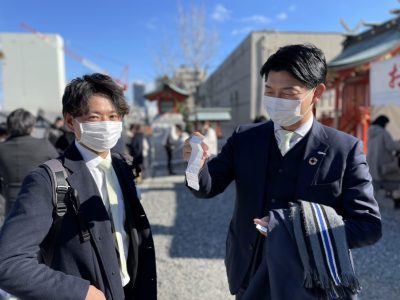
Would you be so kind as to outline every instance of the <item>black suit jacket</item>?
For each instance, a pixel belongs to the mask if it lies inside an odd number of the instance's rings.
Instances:
[[[89,284],[95,285],[99,289],[103,291],[107,299],[123,300],[125,296],[119,273],[119,268],[109,216],[105,208],[96,185],[85,163],[73,142],[61,159],[69,173],[68,180],[71,187],[77,190],[80,198],[80,210],[88,225],[91,237],[90,241],[82,243],[79,238],[80,228],[71,206],[64,217],[60,232],[55,241],[54,259],[51,268],[38,262],[39,246],[48,234],[53,221],[52,188],[49,176],[43,168],[37,168],[26,178],[16,202],[0,233],[0,287],[21,299],[85,299]],[[128,257],[128,271],[131,277],[134,299],[156,299],[156,277],[154,247],[149,223],[137,196],[132,172],[124,161],[113,155],[112,162],[123,192],[127,221],[125,225],[130,241]]]
[[[381,236],[381,223],[378,205],[374,197],[369,171],[360,141],[354,137],[322,125],[314,120],[307,143],[304,155],[298,173],[298,181],[295,192],[296,198],[332,206],[344,219],[348,243],[350,248],[359,247],[375,243]],[[268,166],[268,153],[270,144],[274,138],[274,126],[272,122],[260,124],[253,124],[239,127],[228,140],[221,153],[206,164],[199,174],[200,190],[196,191],[192,190],[195,196],[202,198],[210,198],[224,191],[227,186],[234,180],[236,187],[236,197],[234,210],[226,242],[226,254],[225,261],[231,294],[237,293],[248,270],[252,257],[258,232],[255,227],[252,219],[266,215],[263,210],[266,199],[266,174]],[[279,209],[287,207],[288,203],[275,203],[273,208]]]
[[[7,203],[7,212],[14,202],[19,192],[23,179],[35,168],[42,163],[50,159],[58,157],[59,155],[53,145],[46,139],[40,139],[29,136],[20,136],[18,137],[11,137],[4,142],[0,144],[0,176],[3,177],[4,193]]]

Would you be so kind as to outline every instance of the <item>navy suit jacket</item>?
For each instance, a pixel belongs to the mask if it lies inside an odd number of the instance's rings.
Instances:
[[[323,204],[333,207],[344,219],[348,243],[350,248],[361,247],[375,243],[381,236],[381,224],[378,204],[374,198],[371,178],[365,156],[362,150],[362,143],[354,137],[323,125],[314,120],[307,142],[303,158],[298,173],[298,179],[295,193],[296,198]],[[226,244],[226,254],[225,261],[231,294],[236,294],[240,288],[250,264],[258,233],[252,220],[257,217],[263,217],[266,198],[266,177],[268,165],[268,153],[274,134],[273,121],[261,124],[253,124],[238,127],[217,156],[206,163],[199,175],[200,191],[191,190],[198,198],[210,198],[224,191],[231,182],[235,180],[236,190],[236,197],[233,215],[230,224]],[[288,203],[270,203],[269,209],[287,208]],[[316,164],[310,163],[312,157]]]
[[[84,299],[90,283],[103,291],[107,299],[124,300],[125,296],[120,277],[119,267],[110,219],[93,178],[74,142],[60,159],[70,174],[67,179],[72,188],[77,189],[80,200],[80,211],[88,225],[91,237],[90,241],[82,243],[79,238],[80,228],[75,214],[70,204],[62,222],[61,229],[55,241],[54,258],[50,267],[38,262],[39,247],[49,232],[53,221],[52,187],[50,178],[45,168],[38,168],[26,177],[15,205],[5,222],[0,233],[0,287],[21,299],[69,299],[73,300]],[[127,220],[125,226],[130,240],[128,256],[128,271],[134,284],[132,293],[135,299],[157,299],[154,247],[149,223],[137,196],[132,171],[123,160],[113,155],[112,163],[120,183],[123,194]]]

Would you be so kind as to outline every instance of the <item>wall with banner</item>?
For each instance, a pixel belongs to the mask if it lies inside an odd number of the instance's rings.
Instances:
[[[370,71],[370,88],[371,104],[372,108],[371,113],[371,120],[373,120],[380,115],[386,115],[390,120],[387,129],[392,135],[394,139],[399,140],[400,138],[400,56],[396,56],[388,60],[372,63]]]

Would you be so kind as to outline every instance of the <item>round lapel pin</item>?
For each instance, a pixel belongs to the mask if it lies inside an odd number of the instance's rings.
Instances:
[[[318,161],[318,159],[314,157],[311,157],[309,160],[309,164],[312,166],[316,165]]]

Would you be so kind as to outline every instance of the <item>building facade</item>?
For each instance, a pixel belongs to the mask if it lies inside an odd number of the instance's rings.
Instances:
[[[145,96],[144,98],[145,90],[145,85],[142,83],[138,82],[134,82],[133,85],[133,105],[142,108],[146,107],[145,106]]]
[[[63,39],[58,35],[53,34],[42,37],[35,34],[5,33],[0,33],[0,45],[2,56],[2,83],[3,111],[10,111],[22,107],[36,114],[40,109],[50,113],[60,113],[62,108],[61,99],[66,84],[65,71],[65,64],[63,46]]]
[[[244,40],[207,79],[200,87],[199,92],[199,106],[206,107],[231,107],[231,112],[232,120],[224,124],[223,132],[231,132],[238,124],[249,123],[258,115],[267,115],[262,104],[262,97],[264,90],[264,86],[263,81],[259,74],[260,69],[270,55],[277,51],[279,47],[290,44],[307,43],[312,43],[323,50],[328,61],[340,53],[343,36],[337,33],[321,33],[287,32],[261,31],[263,32],[251,32]],[[329,105],[331,100],[328,99],[325,105]]]

